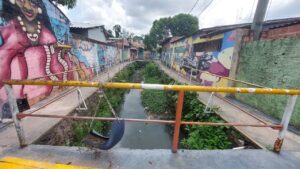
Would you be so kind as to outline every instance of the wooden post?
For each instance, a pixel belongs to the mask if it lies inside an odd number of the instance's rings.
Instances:
[[[22,126],[20,124],[18,119],[17,118],[17,113],[19,113],[19,109],[18,108],[16,99],[14,95],[13,90],[11,86],[6,84],[4,86],[7,94],[9,103],[10,111],[11,111],[14,124],[14,125],[16,129],[17,134],[19,141],[20,147],[25,147],[26,145],[25,139],[25,135]]]
[[[184,95],[184,91],[179,91],[178,96],[177,107],[176,112],[176,116],[174,132],[173,138],[172,151],[173,153],[177,153],[179,138],[181,122],[182,111],[183,105]]]

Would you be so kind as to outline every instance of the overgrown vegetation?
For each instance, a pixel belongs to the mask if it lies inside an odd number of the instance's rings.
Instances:
[[[223,126],[217,127],[210,126],[192,125],[186,125],[182,127],[182,132],[181,132],[184,136],[181,141],[181,147],[188,149],[225,149],[232,148],[234,144],[232,137],[241,137],[232,128]],[[148,112],[151,113],[160,115],[163,113],[168,112],[167,119],[174,119],[175,117],[177,96],[177,92],[167,91],[147,90],[142,91],[142,102],[144,106],[148,108]],[[197,97],[197,93],[193,92],[185,92],[184,103],[182,115],[182,121],[200,121],[222,123],[226,122],[217,115],[213,113],[204,113],[205,105],[200,102]],[[152,83],[173,84],[176,82],[161,71],[158,66],[154,63],[150,62],[151,63],[147,64],[144,70],[144,75],[145,83]],[[166,118],[165,116],[162,117]],[[172,125],[169,126],[173,127]]]
[[[183,125],[181,128],[181,139],[180,144],[181,148],[190,149],[228,149],[237,146],[248,146],[249,142],[246,140],[237,132],[233,128],[221,126],[217,127],[201,125]],[[142,92],[142,102],[144,106],[148,108],[147,114],[156,116],[155,118],[172,120],[175,119],[177,96],[178,92],[172,91],[144,90]],[[175,84],[176,82],[167,75],[163,73],[155,63],[151,62],[138,62],[130,65],[119,73],[113,78],[113,82],[126,82],[130,81],[137,76],[143,75],[145,83]],[[200,102],[197,97],[197,93],[193,92],[185,92],[182,116],[182,121],[199,121],[206,122],[225,123],[217,114],[211,113],[204,113],[205,105]],[[73,121],[72,129],[73,133],[72,139],[64,144],[74,146],[83,146],[83,140],[90,130],[91,121]],[[129,90],[121,89],[113,89],[109,90],[104,90],[115,110],[119,113],[124,98],[124,94]],[[102,98],[98,107],[96,107],[97,111],[90,112],[87,116],[94,116],[94,113],[96,112],[96,116],[107,117],[111,117],[113,116],[105,100]],[[104,134],[108,131],[111,122],[103,121],[94,121],[92,128]],[[172,131],[173,125],[168,125]],[[143,79],[138,78],[138,82]],[[249,145],[253,148],[251,144]]]
[[[181,13],[171,17],[165,17],[154,21],[150,30],[149,34],[145,35],[144,42],[146,48],[151,51],[155,51],[157,49],[157,45],[161,42],[166,38],[170,37],[170,35],[175,36],[186,36],[190,35],[199,29],[198,26],[198,18],[195,16],[189,14],[185,14]]]
[[[73,140],[68,144],[71,146],[84,146],[82,141],[86,135],[87,135],[90,130],[91,121],[75,121],[72,125],[74,133],[74,135]],[[116,112],[120,112],[119,111],[123,102],[124,96],[124,94],[129,90],[123,89],[106,89],[104,91],[113,107]],[[113,82],[129,82],[131,77],[136,70],[141,68],[140,64],[134,63],[132,63],[125,68],[114,76],[112,79]],[[102,98],[98,107],[96,114],[93,114],[96,112],[91,112],[90,116],[103,117],[113,117],[113,114],[112,114],[106,101],[104,98]],[[94,129],[102,133],[107,133],[109,129],[111,122],[107,121],[94,121],[92,127]]]
[[[161,114],[167,111],[170,103],[168,99],[169,96],[167,92],[160,90],[143,90],[142,95],[142,102],[145,107],[147,107],[148,112],[157,114]],[[165,74],[161,72],[156,64],[152,62],[148,63],[150,64],[147,64],[144,70],[144,82],[147,83],[155,84],[159,84],[163,83],[164,84],[168,84],[173,82],[173,80],[169,78]]]
[[[225,149],[232,148],[233,144],[230,139],[229,136],[232,129],[230,127],[220,126],[216,127],[212,126],[200,125],[184,125],[184,131],[188,136],[182,140],[181,144],[184,148],[193,149]],[[208,122],[223,123],[225,122],[220,117],[213,113],[204,113],[205,105],[200,102],[197,97],[197,93],[193,92],[185,92],[183,111],[183,116],[182,121],[203,121]]]

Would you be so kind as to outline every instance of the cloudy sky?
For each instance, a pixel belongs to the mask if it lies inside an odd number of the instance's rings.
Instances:
[[[189,12],[197,0],[78,0],[76,7],[70,10],[64,7],[60,7],[72,22],[87,23],[105,25],[106,29],[111,29],[116,24],[120,24],[124,28],[136,34],[144,34],[148,33],[153,21],[162,17],[171,16],[180,13],[189,13]],[[199,0],[197,4],[191,13],[193,15],[199,17],[199,26],[200,28],[213,26],[246,22],[250,22],[254,14],[255,7],[258,0]],[[269,5],[266,17],[267,20],[272,19],[292,17],[300,16],[300,0],[270,0],[270,5]],[[204,12],[201,11],[207,6],[208,6]]]

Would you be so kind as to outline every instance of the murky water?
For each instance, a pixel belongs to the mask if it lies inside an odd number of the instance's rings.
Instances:
[[[125,133],[121,141],[118,146],[120,147],[136,149],[167,149],[171,148],[171,140],[172,140],[166,125],[162,124],[145,123],[135,122],[126,122],[125,127]],[[125,95],[125,100],[120,113],[121,117],[126,118],[132,118],[147,119],[146,114],[143,106],[141,102],[141,90],[130,90],[130,92]]]

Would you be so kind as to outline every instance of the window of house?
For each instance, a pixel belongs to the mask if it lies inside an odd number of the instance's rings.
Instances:
[[[218,40],[209,41],[201,43],[194,44],[193,46],[194,52],[205,52],[220,51],[222,46],[222,39],[218,39]]]

